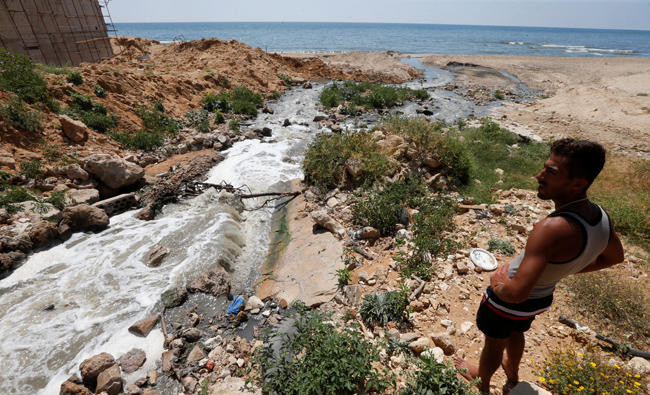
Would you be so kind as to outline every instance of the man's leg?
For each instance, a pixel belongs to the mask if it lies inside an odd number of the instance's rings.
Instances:
[[[507,340],[506,345],[506,352],[503,357],[502,365],[507,377],[507,382],[504,386],[503,391],[504,395],[505,395],[519,382],[518,371],[523,354],[525,345],[525,338],[523,332],[514,331]]]
[[[481,354],[478,368],[459,358],[454,359],[456,369],[467,369],[467,371],[463,376],[471,380],[476,378],[480,378],[479,389],[483,394],[489,394],[490,388],[490,382],[491,378],[501,364],[503,357],[503,352],[509,339],[502,339],[485,336],[485,342]]]

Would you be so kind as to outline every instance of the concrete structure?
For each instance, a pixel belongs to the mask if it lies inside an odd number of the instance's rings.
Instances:
[[[111,57],[113,53],[110,43],[105,18],[109,18],[109,27],[111,25],[107,7],[108,0],[0,0],[0,48],[29,55],[35,62],[52,65],[66,65],[75,66],[82,62],[92,62]]]

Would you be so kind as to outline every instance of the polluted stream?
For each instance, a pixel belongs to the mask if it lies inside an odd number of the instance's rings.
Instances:
[[[126,376],[127,384],[156,368],[163,350],[163,333],[157,328],[144,339],[127,332],[130,325],[162,310],[160,293],[174,286],[184,286],[200,273],[212,268],[220,261],[230,265],[233,293],[249,294],[269,247],[273,207],[240,212],[226,194],[210,189],[196,197],[165,206],[155,220],[143,221],[135,218],[135,210],[111,217],[109,228],[99,233],[79,233],[60,245],[30,255],[24,264],[0,282],[0,311],[4,312],[0,325],[0,359],[4,364],[0,373],[1,393],[30,394],[58,394],[62,382],[75,372],[80,362],[100,352],[108,352],[117,358],[133,348],[143,349],[147,356],[145,364],[136,372]],[[226,158],[209,171],[206,182],[216,184],[223,182],[239,187],[245,186],[255,193],[274,191],[278,184],[303,176],[301,165],[304,151],[318,131],[327,131],[312,120],[318,115],[325,115],[319,107],[318,98],[325,85],[319,82],[313,89],[295,88],[283,94],[278,101],[269,103],[274,113],[260,115],[244,128],[272,128],[272,136],[257,140],[247,140],[236,143],[224,153]],[[419,59],[407,59],[406,62],[424,70],[424,79],[405,83],[410,88],[427,89],[436,105],[428,119],[454,122],[471,114],[480,116],[488,113],[495,105],[479,107],[462,97],[439,87],[453,81],[453,73],[419,63]],[[171,251],[159,267],[148,267],[147,254],[159,245]],[[345,124],[349,129],[359,124],[371,125],[378,120],[377,116],[365,115],[358,119],[348,119]],[[420,106],[414,103],[406,103],[390,112],[413,117]],[[261,202],[248,201],[247,206],[254,207]],[[283,126],[284,119],[290,119],[291,125]]]

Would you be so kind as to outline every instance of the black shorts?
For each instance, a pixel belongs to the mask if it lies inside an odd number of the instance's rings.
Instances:
[[[507,303],[499,300],[489,286],[477,312],[476,320],[478,329],[487,336],[494,338],[504,339],[509,337],[514,332],[525,332],[529,330],[535,317],[532,313],[529,317],[515,317],[500,311],[488,302],[488,298],[503,306],[507,306],[510,310],[527,311],[532,307],[536,309],[546,306],[550,306],[552,300],[552,296],[538,300],[531,300],[518,304]]]

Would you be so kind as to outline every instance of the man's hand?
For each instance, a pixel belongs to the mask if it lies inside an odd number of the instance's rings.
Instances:
[[[509,279],[508,274],[508,269],[509,265],[507,264],[500,267],[491,275],[490,279],[490,283],[493,289],[498,285],[506,283]]]

